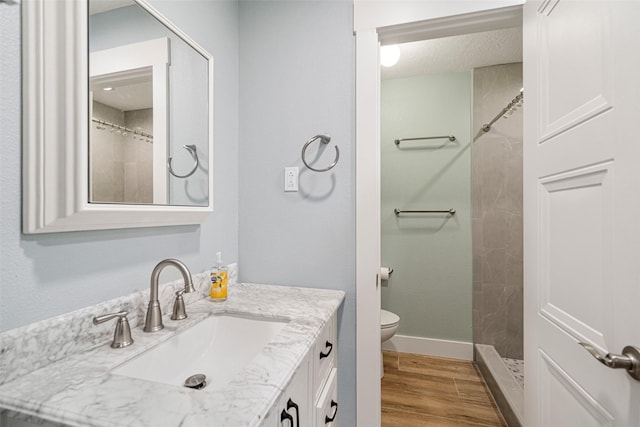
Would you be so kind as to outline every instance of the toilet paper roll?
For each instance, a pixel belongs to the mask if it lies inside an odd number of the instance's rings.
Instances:
[[[392,268],[382,267],[380,270],[380,276],[381,280],[388,280],[393,270]]]

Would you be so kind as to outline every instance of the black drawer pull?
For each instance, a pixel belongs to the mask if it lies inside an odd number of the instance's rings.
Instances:
[[[296,422],[295,427],[300,427],[299,418],[299,408],[297,404],[290,398],[287,403],[287,409],[288,411],[293,408],[296,410]],[[292,418],[292,422],[293,424],[293,420]]]
[[[338,403],[333,400],[331,400],[331,407],[334,408],[335,406],[335,410],[333,415],[330,419],[328,416],[325,416],[325,424],[327,424],[334,421],[336,417],[338,410]]]
[[[322,359],[327,357],[331,354],[333,346],[329,341],[326,341],[325,345],[328,349],[327,353],[321,352],[320,353],[320,357],[318,358]]]
[[[281,413],[281,425],[285,420],[289,420],[290,424],[290,427],[295,427],[293,421],[293,417],[283,409]]]

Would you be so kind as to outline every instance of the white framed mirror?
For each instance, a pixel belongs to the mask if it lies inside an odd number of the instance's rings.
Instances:
[[[43,0],[23,0],[22,5],[23,27],[23,232],[27,234],[70,231],[199,224],[213,211],[213,57],[143,0],[109,1],[104,4],[119,4],[106,10],[88,6],[93,0],[54,2]],[[143,14],[149,22],[130,26],[138,29],[133,38],[123,39],[124,32],[107,19],[110,13],[123,13],[130,18]],[[117,37],[100,38],[95,35],[101,27],[115,28]],[[146,101],[144,96],[132,103],[117,104],[145,90],[152,95]],[[110,101],[105,87],[119,92],[120,101]],[[111,159],[105,167],[103,160],[113,151],[125,157]],[[186,80],[198,82],[190,87],[178,84]],[[145,33],[139,29],[152,26],[161,28]],[[97,143],[108,138],[111,145],[99,147]],[[111,187],[116,182],[125,189]],[[122,177],[112,170],[123,170]]]

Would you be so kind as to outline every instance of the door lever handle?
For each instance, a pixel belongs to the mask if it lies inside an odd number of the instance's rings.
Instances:
[[[592,345],[583,342],[579,342],[591,355],[604,365],[613,369],[625,369],[633,379],[640,381],[640,348],[633,346],[625,346],[621,355],[608,353],[603,356]]]

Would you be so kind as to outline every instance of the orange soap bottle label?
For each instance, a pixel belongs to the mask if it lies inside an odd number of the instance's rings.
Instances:
[[[221,301],[226,300],[227,296],[227,274],[224,270],[220,272],[212,272],[211,277],[210,298],[214,300]]]

